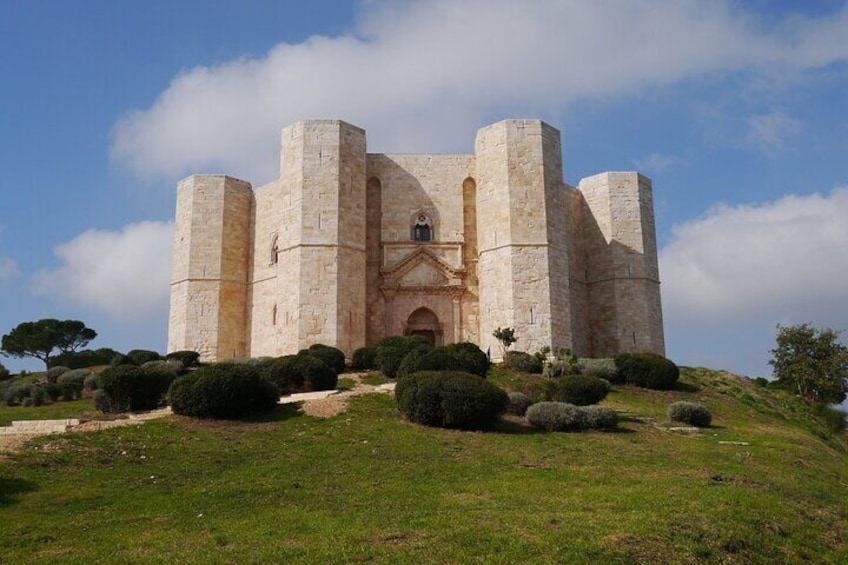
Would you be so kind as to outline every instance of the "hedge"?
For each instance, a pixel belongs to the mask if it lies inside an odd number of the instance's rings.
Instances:
[[[97,390],[94,395],[95,407],[104,412],[111,412],[116,413],[129,411],[146,410],[157,408],[161,403],[165,394],[175,377],[174,373],[162,367],[150,367],[144,368],[132,365],[121,365],[107,368],[97,376]]]

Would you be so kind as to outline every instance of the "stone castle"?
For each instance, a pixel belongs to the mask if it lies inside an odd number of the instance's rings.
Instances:
[[[283,129],[280,178],[254,190],[248,182],[222,175],[192,175],[178,184],[171,292],[168,350],[196,350],[206,360],[289,354],[317,342],[338,347],[348,354],[387,335],[421,334],[436,345],[469,340],[497,357],[501,351],[491,333],[498,327],[514,327],[518,350],[570,348],[577,356],[602,357],[629,350],[665,353],[651,184],[649,179],[635,172],[607,172],[581,180],[577,188],[563,183],[560,132],[539,120],[505,120],[477,131],[474,154],[367,154],[365,130],[339,120],[307,120]]]

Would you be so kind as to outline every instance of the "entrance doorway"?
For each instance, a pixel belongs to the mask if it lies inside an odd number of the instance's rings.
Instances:
[[[437,316],[432,310],[423,307],[416,310],[409,316],[406,326],[405,335],[419,335],[423,337],[433,346],[440,345],[442,341],[442,329]]]

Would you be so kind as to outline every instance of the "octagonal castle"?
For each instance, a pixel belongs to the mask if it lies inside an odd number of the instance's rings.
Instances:
[[[349,358],[355,349],[389,335],[421,334],[437,345],[470,340],[497,357],[501,350],[491,333],[498,327],[514,327],[519,351],[568,347],[578,356],[601,357],[631,350],[665,353],[651,184],[649,179],[635,172],[606,172],[581,180],[577,188],[563,183],[560,131],[538,120],[505,120],[477,131],[474,154],[367,154],[365,130],[338,120],[307,120],[291,125],[282,131],[281,171],[279,179],[253,190],[250,183],[223,175],[193,175],[178,183],[170,308],[168,351],[196,350],[204,361],[288,354],[317,342],[341,348]]]

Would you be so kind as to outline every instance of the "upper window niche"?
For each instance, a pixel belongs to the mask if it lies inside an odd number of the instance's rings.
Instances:
[[[413,240],[417,242],[428,242],[432,240],[433,236],[433,224],[427,214],[420,213],[415,216],[415,221],[413,225]]]

